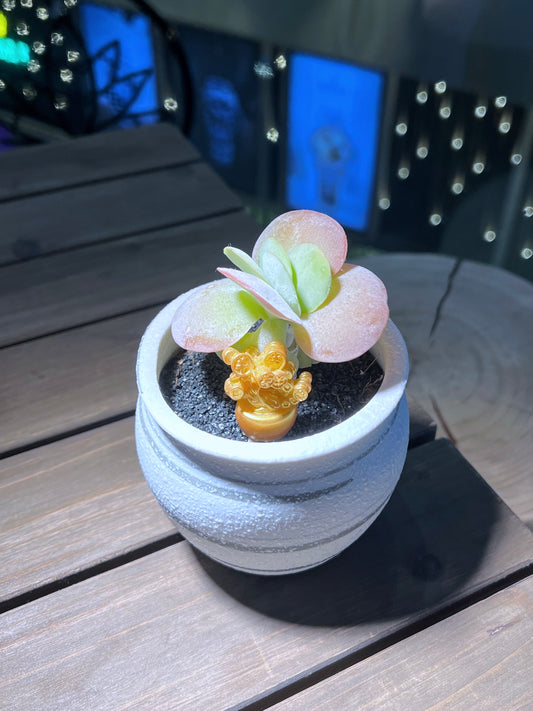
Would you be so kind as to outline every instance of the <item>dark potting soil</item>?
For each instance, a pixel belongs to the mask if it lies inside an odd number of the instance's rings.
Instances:
[[[224,383],[232,370],[215,354],[196,353],[180,350],[164,367],[160,376],[160,387],[163,395],[170,406],[182,419],[204,431],[230,439],[247,441],[247,437],[241,431],[235,419],[235,402],[224,393]],[[383,371],[371,353],[367,353],[349,362],[332,364],[318,363],[308,369],[312,375],[312,388],[307,400],[299,404],[296,422],[284,439],[294,439],[319,432],[339,423],[362,408],[378,390],[383,378]]]

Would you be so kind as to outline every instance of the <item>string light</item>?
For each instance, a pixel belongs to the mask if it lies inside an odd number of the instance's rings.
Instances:
[[[437,94],[443,94],[445,93],[447,89],[447,85],[445,81],[444,80],[440,80],[434,84],[434,89]]]
[[[278,70],[282,70],[286,69],[287,65],[287,61],[286,57],[282,54],[280,54],[274,61],[274,63]]]
[[[482,174],[485,169],[485,159],[481,154],[477,154],[474,159],[472,166],[472,172],[478,175]]]
[[[489,243],[493,242],[496,238],[496,234],[494,230],[492,229],[486,229],[483,235],[484,242],[485,240],[488,244]]]
[[[381,210],[385,211],[389,209],[390,207],[390,198],[386,196],[383,196],[379,198],[378,202],[378,206]]]
[[[499,123],[498,127],[498,131],[503,134],[507,134],[511,128],[511,113],[504,113]]]
[[[48,20],[49,18],[49,12],[47,8],[43,7],[38,7],[36,10],[36,14],[37,18],[43,21]]]
[[[429,97],[427,89],[424,85],[420,85],[418,89],[415,96],[417,103],[421,104],[422,105],[426,103],[427,103]]]
[[[163,105],[165,110],[169,112],[173,112],[177,111],[178,107],[178,103],[175,98],[171,97],[168,97],[164,99]]]
[[[533,250],[529,247],[525,247],[520,251],[520,256],[525,260],[527,260],[533,257]]]
[[[450,145],[453,150],[457,151],[461,150],[464,144],[463,136],[461,134],[457,133],[452,136],[452,137],[450,141]]]
[[[446,119],[450,118],[451,114],[451,101],[448,99],[442,99],[439,109],[439,117],[446,120]]]
[[[524,217],[529,218],[533,217],[533,205],[529,204],[526,204],[523,208],[522,212],[523,212]]]
[[[429,217],[429,221],[430,225],[435,226],[439,226],[442,222],[442,215],[438,212],[434,211],[436,212],[431,213]]]
[[[420,159],[426,159],[429,154],[429,147],[427,142],[425,139],[421,139],[418,144],[416,148],[416,156]]]
[[[522,161],[523,157],[521,153],[517,152],[513,152],[510,157],[510,163],[515,166],[519,166]]]
[[[474,116],[480,119],[485,117],[487,112],[487,106],[486,102],[482,99],[478,99],[478,100],[474,109]]]
[[[266,132],[266,137],[270,142],[275,143],[278,141],[279,137],[279,132],[276,128],[272,127]]]
[[[397,123],[395,127],[395,131],[397,135],[402,136],[406,135],[406,134],[408,130],[408,126],[407,122],[402,120]]]
[[[410,174],[410,170],[409,165],[407,162],[402,162],[399,167],[397,171],[397,175],[399,179],[404,180],[408,178]]]
[[[461,177],[456,177],[452,183],[451,188],[451,192],[455,195],[459,195],[463,192],[464,188],[464,181]]]

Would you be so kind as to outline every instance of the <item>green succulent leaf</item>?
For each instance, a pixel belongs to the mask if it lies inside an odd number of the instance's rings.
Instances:
[[[225,255],[232,263],[243,271],[263,279],[265,281],[265,277],[258,264],[246,253],[242,250],[229,246],[227,246],[223,251]]]
[[[260,267],[264,270],[264,260],[267,255],[273,255],[278,258],[284,267],[291,279],[293,279],[293,271],[291,262],[287,252],[279,242],[273,238],[267,238],[258,253],[258,262]]]
[[[321,306],[329,294],[332,278],[330,265],[324,254],[315,244],[305,243],[295,247],[290,251],[289,255],[295,274],[297,294],[303,313],[311,313]]]
[[[261,255],[261,264],[263,272],[268,282],[289,305],[296,315],[301,316],[301,309],[296,289],[290,274],[282,262],[274,252],[266,251]]]

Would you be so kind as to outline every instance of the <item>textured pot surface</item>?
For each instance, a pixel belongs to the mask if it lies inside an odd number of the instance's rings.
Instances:
[[[398,481],[406,454],[408,438],[408,411],[404,393],[408,370],[407,352],[401,335],[391,321],[373,352],[384,371],[384,380],[378,392],[364,408],[343,422],[321,433],[286,442],[262,443],[233,441],[202,432],[180,419],[165,402],[158,385],[158,377],[162,367],[177,348],[170,334],[170,323],[177,304],[176,300],[165,307],[148,327],[140,345],[137,366],[139,394],[136,417],[136,438],[139,460],[146,479],[159,503],[187,540],[209,556],[229,566],[252,573],[277,574],[296,572],[315,566],[336,555],[358,538],[383,510]]]

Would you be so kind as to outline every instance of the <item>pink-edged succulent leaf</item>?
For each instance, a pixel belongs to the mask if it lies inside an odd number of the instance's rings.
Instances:
[[[261,264],[263,272],[269,283],[286,302],[295,313],[299,316],[301,315],[301,308],[295,286],[290,274],[284,265],[275,253],[269,252],[263,252],[262,257]],[[292,267],[289,261],[289,267],[292,271]]]
[[[348,361],[360,356],[375,345],[386,327],[389,316],[386,287],[375,274],[360,266],[345,264],[341,271],[333,278],[330,293],[324,305],[316,311],[301,319],[301,323],[293,326],[296,342],[305,353],[315,360],[325,362],[341,362]]]
[[[247,333],[257,320],[266,318],[267,314],[250,294],[226,278],[206,283],[203,287],[192,290],[180,303],[173,318],[171,326],[172,335],[177,344],[187,350],[202,352],[212,352],[219,351],[235,343]]]
[[[264,242],[270,238],[275,239],[285,250],[290,255],[290,250],[300,244],[309,243],[316,245],[324,254],[330,265],[333,274],[337,273],[345,262],[347,251],[347,239],[344,230],[338,222],[325,214],[310,210],[295,210],[283,214],[274,219],[262,232],[255,244],[252,255],[253,259],[257,261],[259,252]]]
[[[296,323],[300,323],[301,319],[290,307],[284,299],[279,295],[277,291],[268,284],[254,275],[245,273],[238,270],[227,268],[218,268],[219,272],[237,284],[242,288],[247,290],[262,305],[273,315],[288,321]]]

